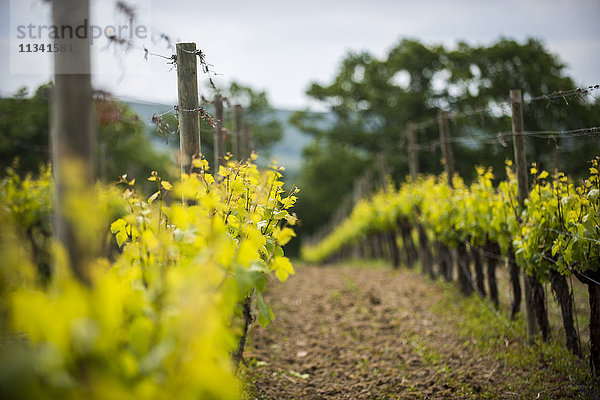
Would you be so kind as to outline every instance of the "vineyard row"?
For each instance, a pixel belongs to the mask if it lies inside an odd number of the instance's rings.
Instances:
[[[495,184],[492,169],[477,168],[477,180],[467,186],[460,177],[454,176],[449,186],[446,174],[409,179],[397,189],[390,183],[371,197],[358,202],[348,217],[319,243],[303,246],[302,256],[308,262],[326,262],[359,255],[368,255],[372,245],[380,245],[384,241],[395,267],[400,263],[400,242],[409,264],[419,260],[424,274],[435,277],[435,265],[440,276],[451,281],[456,274],[460,290],[466,295],[476,292],[485,295],[487,275],[489,297],[498,308],[498,290],[496,280],[496,269],[500,260],[506,260],[510,271],[513,296],[512,315],[519,311],[521,299],[520,272],[525,271],[525,296],[529,326],[540,331],[544,340],[549,339],[549,328],[543,283],[548,281],[561,307],[567,347],[581,357],[578,333],[573,324],[573,301],[566,277],[574,276],[588,286],[590,313],[590,348],[592,371],[597,377],[600,372],[600,162],[597,158],[591,162],[589,179],[577,184],[560,172],[538,171],[535,165],[529,170],[534,181],[529,196],[523,203],[518,201],[518,182],[510,161],[506,167],[507,179]]]

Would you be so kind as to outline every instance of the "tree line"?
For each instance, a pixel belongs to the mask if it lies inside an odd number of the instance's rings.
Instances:
[[[299,230],[300,235],[312,234],[328,221],[351,191],[356,180],[369,171],[379,176],[383,165],[396,182],[401,182],[409,171],[407,128],[411,122],[416,128],[416,143],[430,143],[439,137],[436,118],[440,109],[469,116],[451,119],[450,130],[453,137],[474,137],[504,130],[510,125],[510,110],[503,106],[510,89],[521,88],[525,100],[543,93],[578,88],[567,72],[565,63],[547,49],[542,41],[531,38],[521,43],[510,39],[502,38],[490,45],[471,45],[462,41],[452,48],[437,44],[426,44],[414,39],[403,39],[380,59],[367,52],[350,52],[342,61],[333,82],[311,84],[306,94],[329,108],[329,113],[321,114],[305,110],[296,113],[290,121],[312,137],[313,141],[304,151],[305,163],[297,184],[303,188],[303,195],[296,208],[304,224]],[[538,107],[524,107],[524,125],[526,130],[563,130],[596,125],[600,104],[585,98],[572,97],[565,99],[558,97],[541,102]],[[557,167],[572,177],[581,177],[586,173],[585,160],[593,159],[600,149],[595,139],[555,137],[546,139],[527,138],[527,159],[538,162],[542,168],[553,169]],[[498,143],[492,145],[475,141],[453,142],[456,172],[468,182],[475,178],[473,166],[484,164],[502,172],[505,160],[512,158],[512,148]],[[433,147],[419,153],[418,163],[420,172],[438,174],[443,170],[441,149]]]

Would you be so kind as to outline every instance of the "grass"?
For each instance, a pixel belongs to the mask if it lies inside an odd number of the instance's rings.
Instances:
[[[586,285],[583,284],[574,278],[567,278],[570,287],[572,286],[574,297],[574,316],[576,319],[576,328],[579,332],[581,345],[589,341],[589,299]],[[558,340],[564,340],[565,338],[562,326],[562,316],[560,306],[551,292],[550,284],[543,284],[545,290],[546,296],[549,320],[554,337]],[[509,310],[511,301],[512,291],[510,286],[508,268],[498,268],[497,273],[500,307],[502,310]],[[522,299],[520,312],[524,313],[526,308]]]
[[[466,345],[488,356],[504,362],[509,368],[511,388],[516,393],[529,393],[538,399],[569,398],[592,398],[592,393],[600,393],[600,383],[590,375],[588,359],[580,359],[569,352],[562,343],[554,340],[544,343],[538,338],[533,345],[526,344],[526,327],[522,314],[514,321],[509,320],[507,313],[491,311],[476,295],[467,298],[461,295],[453,283],[435,282],[443,293],[442,300],[433,307],[432,312],[443,317],[456,326]],[[548,382],[552,382],[552,388],[548,387]]]
[[[415,352],[419,357],[425,366],[435,366],[440,360],[440,356],[438,352],[434,349],[428,346],[421,340],[419,335],[415,334],[407,340],[414,349]]]
[[[257,378],[261,378],[264,375],[261,369],[264,365],[260,365],[258,361],[254,358],[246,359],[246,365],[241,362],[238,373],[240,381],[242,395],[241,400],[268,400],[268,397],[258,395],[255,390],[255,383]]]

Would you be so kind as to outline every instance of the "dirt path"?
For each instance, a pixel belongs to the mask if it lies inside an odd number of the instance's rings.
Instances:
[[[502,398],[510,399],[521,398],[520,385],[527,380],[525,371],[515,371],[493,357],[480,354],[457,332],[457,328],[448,318],[431,312],[432,307],[444,296],[436,286],[407,271],[393,271],[387,268],[302,267],[284,284],[275,283],[265,297],[276,313],[276,320],[266,328],[252,328],[251,341],[244,358],[251,360],[249,374],[254,383],[255,399],[325,399]]]

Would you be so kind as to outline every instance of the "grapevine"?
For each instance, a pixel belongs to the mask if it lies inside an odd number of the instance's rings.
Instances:
[[[91,238],[102,238],[101,243],[115,243],[114,248],[88,265],[91,276],[89,286],[72,277],[61,248],[53,247],[56,261],[46,282],[41,282],[35,267],[35,255],[17,245],[27,228],[26,220],[44,220],[49,218],[51,177],[45,170],[40,179],[21,182],[10,176],[3,181],[1,216],[8,222],[1,227],[3,264],[0,277],[2,334],[1,338],[0,381],[3,395],[15,398],[137,398],[149,399],[172,398],[235,398],[240,392],[234,373],[236,366],[231,357],[243,335],[244,317],[240,305],[249,294],[255,293],[260,325],[265,325],[275,317],[262,297],[271,275],[284,282],[295,271],[281,248],[295,235],[292,228],[297,218],[289,212],[296,200],[297,188],[285,193],[280,179],[282,168],[274,164],[266,171],[260,171],[252,161],[241,163],[229,161],[212,175],[205,160],[195,159],[196,173],[183,175],[181,182],[172,183],[163,179],[156,171],[148,179],[156,183],[156,192],[146,199],[135,190],[135,181],[122,176],[118,186],[99,186],[80,191],[71,201],[73,217],[82,217],[87,211],[85,202],[95,199],[104,213],[94,219],[113,223],[81,225]],[[35,188],[47,196],[27,197],[26,189]]]

